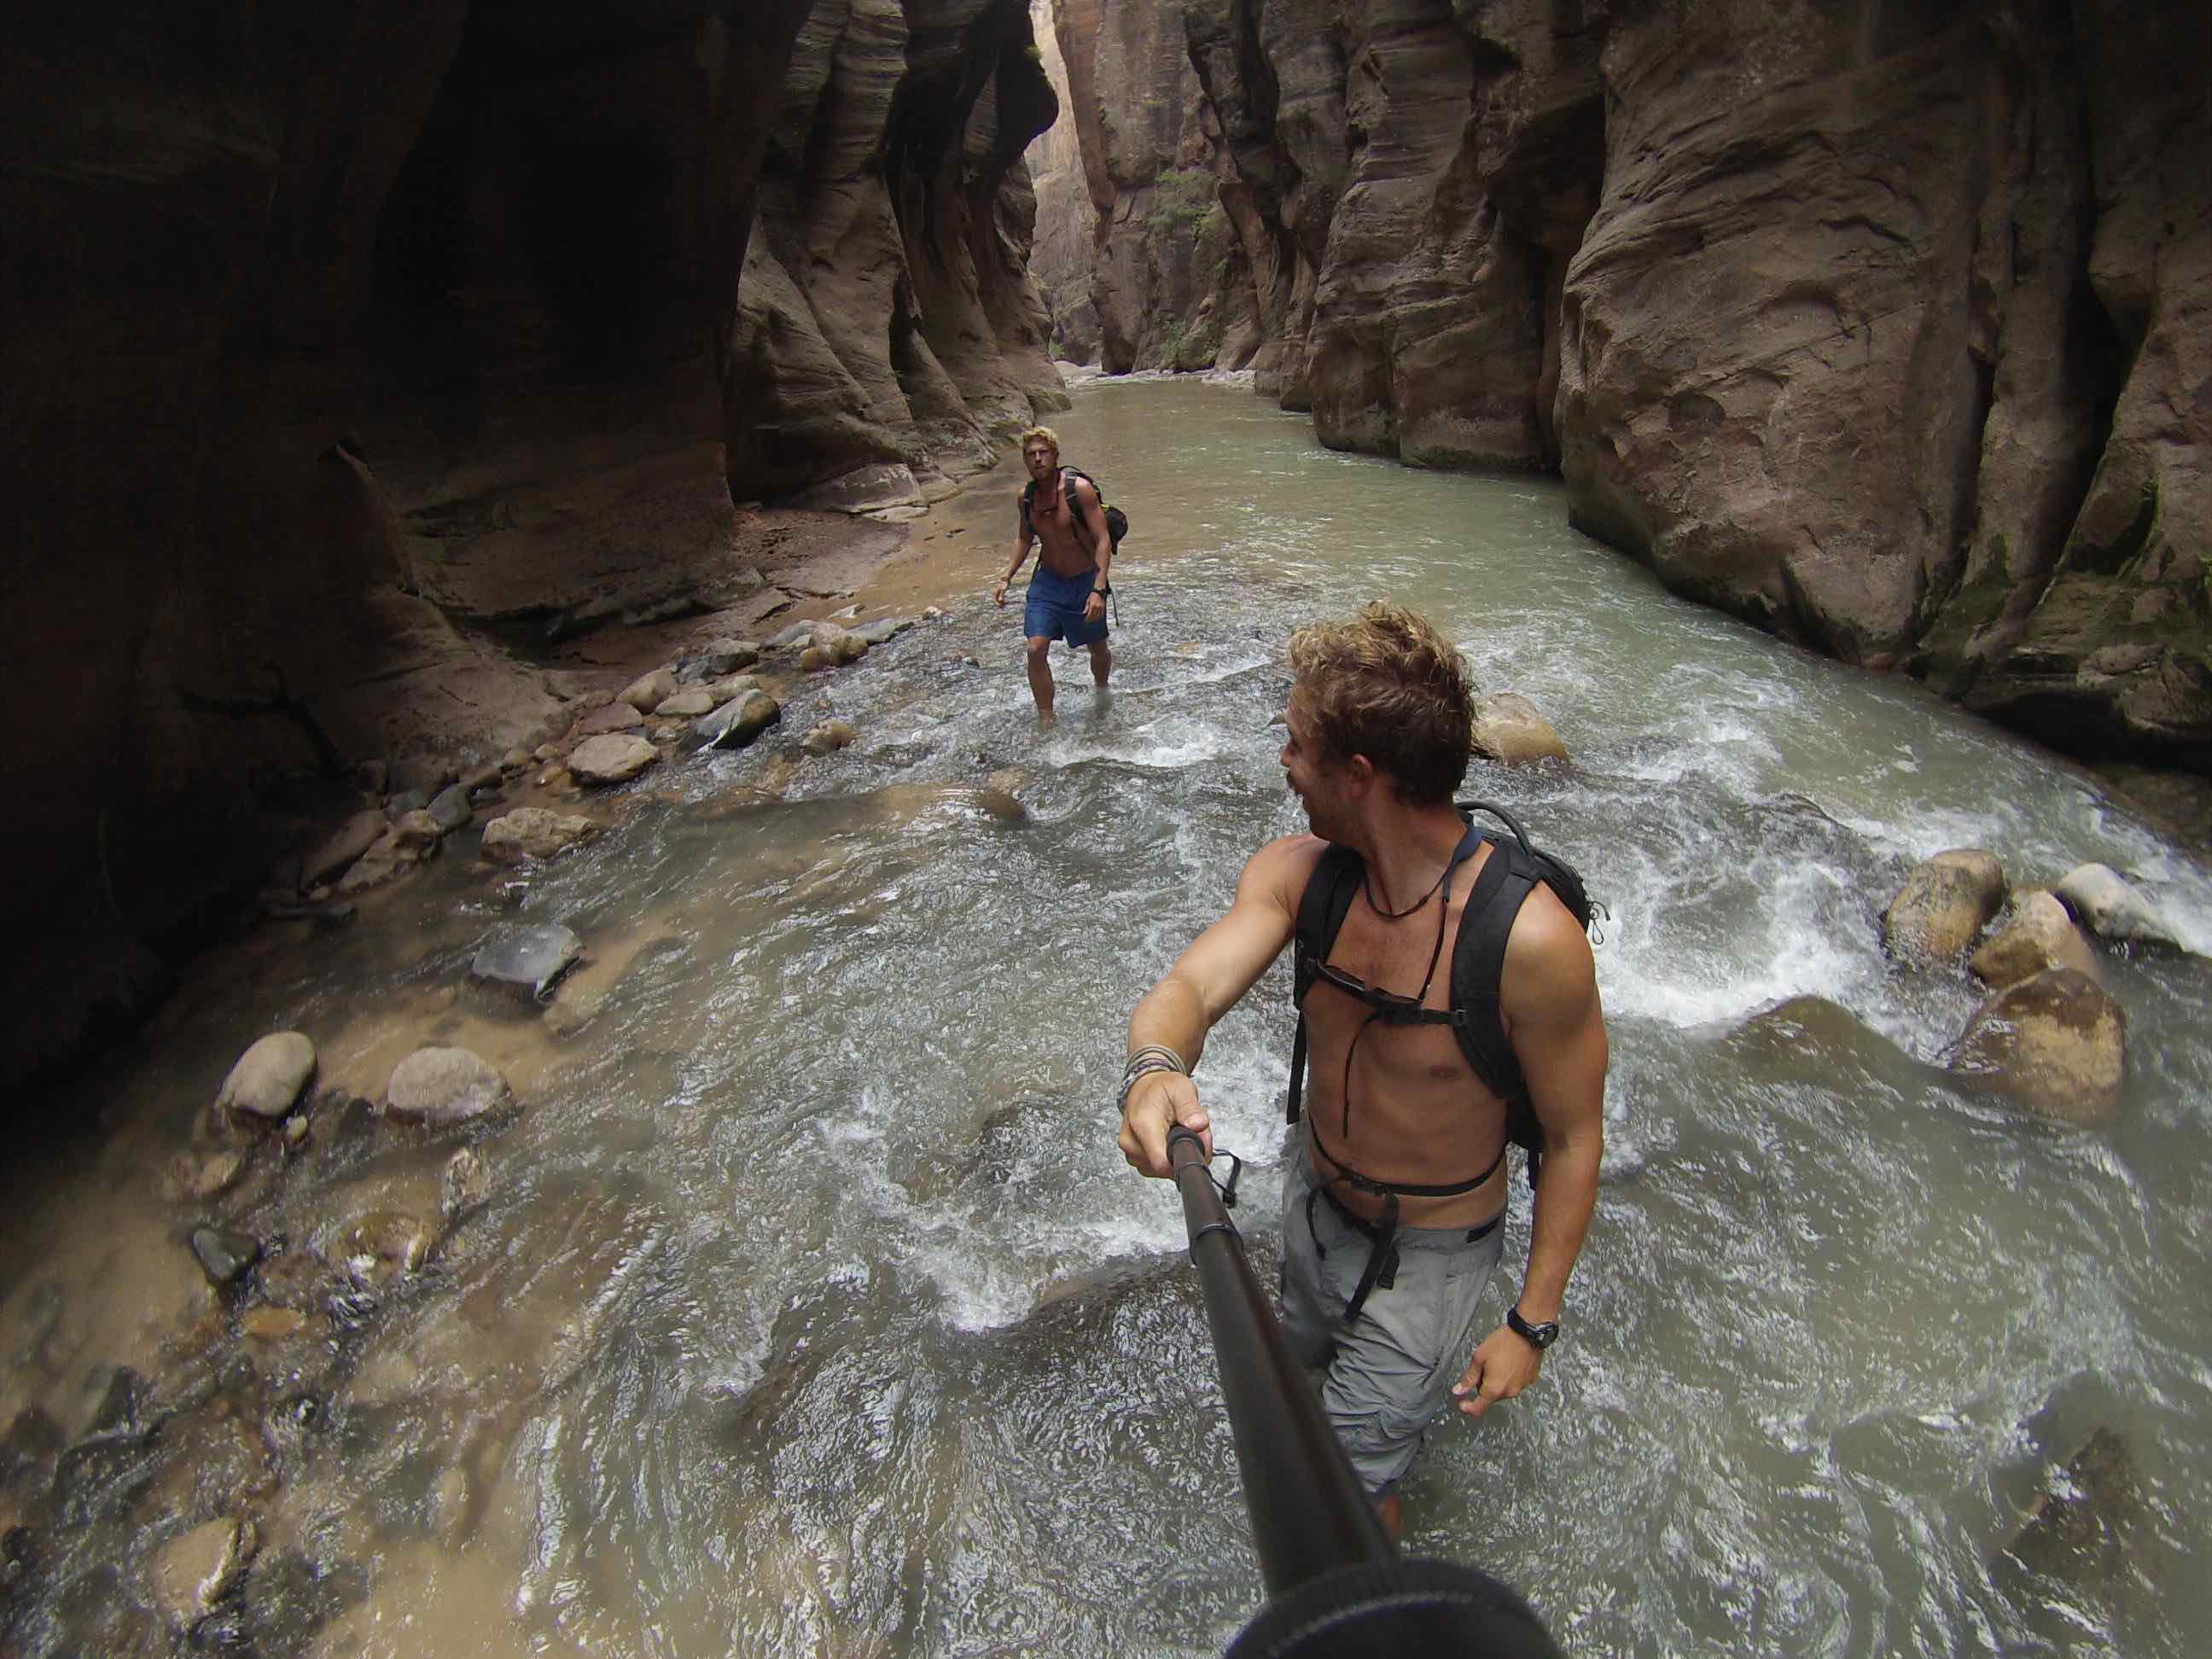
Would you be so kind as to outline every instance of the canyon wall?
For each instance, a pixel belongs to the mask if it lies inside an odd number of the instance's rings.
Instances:
[[[1060,118],[1035,139],[1025,155],[1036,199],[1036,235],[1029,267],[1050,316],[1053,354],[1057,357],[1084,365],[1097,362],[1100,341],[1098,319],[1091,293],[1097,215],[1091,196],[1082,145],[1073,115],[1073,100],[1056,31],[1052,0],[1030,0],[1031,27],[1045,71],[1059,102]]]
[[[1181,12],[1263,343],[1251,359],[1261,389],[1312,415],[1322,442],[1420,465],[1559,470],[1574,523],[1652,566],[1669,586],[1847,662],[1923,677],[1947,695],[2087,758],[2124,756],[2212,772],[2212,147],[2203,76],[2212,41],[2201,8],[2099,0],[1995,0],[1964,6],[1872,0],[1182,0]]]
[[[1055,130],[1051,143],[1076,144],[1091,216],[1088,270],[1090,312],[1096,320],[1098,362],[1108,372],[1243,367],[1265,338],[1247,260],[1225,196],[1234,185],[1187,50],[1181,18],[1173,5],[1108,3],[1103,0],[1049,0],[1068,92],[1066,132]]]
[[[0,650],[33,701],[2,743],[7,916],[58,938],[164,939],[214,890],[250,890],[268,866],[272,788],[295,773],[343,778],[358,762],[494,757],[567,717],[509,645],[600,617],[724,604],[753,586],[739,503],[822,490],[831,506],[907,509],[994,459],[991,441],[1063,402],[1025,263],[1034,210],[1021,151],[1056,115],[1020,0],[301,0],[283,7],[32,0],[0,24],[0,303],[9,404],[0,453],[14,537],[0,580]]]

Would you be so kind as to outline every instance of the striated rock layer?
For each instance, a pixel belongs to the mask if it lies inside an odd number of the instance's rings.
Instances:
[[[1560,469],[1576,524],[1650,564],[1670,586],[1848,662],[1915,673],[1967,705],[2093,759],[2122,754],[2212,772],[2212,157],[2201,9],[2103,0],[1986,0],[1972,5],[1479,0],[1182,0],[1188,50],[1204,90],[1264,343],[1253,359],[1262,390],[1312,414],[1323,442],[1425,465]]]

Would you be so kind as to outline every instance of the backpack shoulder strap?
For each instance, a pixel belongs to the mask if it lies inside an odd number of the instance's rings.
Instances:
[[[1307,1042],[1303,1001],[1340,930],[1364,874],[1364,860],[1352,849],[1330,843],[1319,859],[1302,894],[1293,933],[1294,1008],[1297,1011],[1286,1104],[1286,1122],[1295,1124],[1300,1116]]]
[[[1079,468],[1066,467],[1063,469],[1062,489],[1070,507],[1071,516],[1079,523],[1083,516],[1080,498],[1069,481],[1070,477],[1090,484],[1097,498],[1102,518],[1104,511],[1103,492],[1090,476]]]
[[[1470,1066],[1489,1087],[1510,1103],[1527,1095],[1527,1082],[1504,1029],[1498,999],[1506,945],[1519,910],[1535,884],[1538,874],[1515,840],[1506,837],[1486,836],[1492,848],[1465,905],[1455,949],[1451,992],[1452,1026]]]

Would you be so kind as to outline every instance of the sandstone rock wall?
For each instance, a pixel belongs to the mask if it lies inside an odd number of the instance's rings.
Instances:
[[[0,609],[0,653],[39,704],[0,744],[10,917],[57,902],[129,933],[166,926],[214,887],[265,868],[245,826],[276,775],[385,757],[430,726],[442,743],[492,756],[546,722],[556,705],[507,642],[592,611],[718,603],[748,584],[736,502],[821,486],[870,464],[926,482],[991,464],[990,439],[1060,401],[1025,262],[1034,209],[1020,151],[1054,113],[1021,0],[647,0],[622,8],[576,0],[302,0],[281,7],[38,1],[0,23],[0,303],[10,410],[0,430],[0,483],[14,508]]]
[[[1971,6],[1650,0],[1182,0],[1188,47],[1215,119],[1223,196],[1255,296],[1261,388],[1313,415],[1323,442],[1427,465],[1560,469],[1576,524],[1652,565],[1670,586],[1846,661],[1921,675],[1950,696],[2087,757],[2122,753],[2212,770],[2212,142],[2202,82],[2207,29],[2197,9],[2101,0],[1984,0]]]
[[[828,479],[840,505],[900,506],[941,497],[953,480],[996,465],[994,445],[1065,400],[1048,355],[1048,318],[1026,271],[1036,208],[1020,152],[1058,110],[1030,34],[1027,7],[1015,0],[817,0],[799,32],[761,171],[759,215],[739,285],[726,406],[731,487],[739,498],[786,495]]]
[[[1026,155],[1036,199],[1036,240],[1029,265],[1052,320],[1052,347],[1054,356],[1085,365],[1098,361],[1100,340],[1098,318],[1091,296],[1093,249],[1097,216],[1091,195],[1084,155],[1073,113],[1073,100],[1056,31],[1052,0],[1031,0],[1031,28],[1047,75],[1059,104],[1060,118],[1034,140]]]
[[[1227,169],[1220,161],[1217,131],[1189,58],[1182,18],[1171,4],[1105,4],[1103,0],[1052,0],[1055,36],[1066,73],[1070,124],[1080,153],[1092,215],[1089,292],[1099,335],[1099,362],[1108,369],[1243,368],[1263,338],[1249,265],[1220,194]]]

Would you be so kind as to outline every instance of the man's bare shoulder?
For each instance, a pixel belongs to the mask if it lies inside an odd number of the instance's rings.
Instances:
[[[1501,997],[1510,1019],[1580,1009],[1595,993],[1595,962],[1586,930],[1547,885],[1538,882],[1523,902],[1508,938]]]
[[[1284,836],[1264,844],[1249,860],[1239,884],[1240,898],[1248,890],[1279,898],[1287,908],[1295,910],[1297,902],[1328,843],[1318,836],[1303,833]]]

